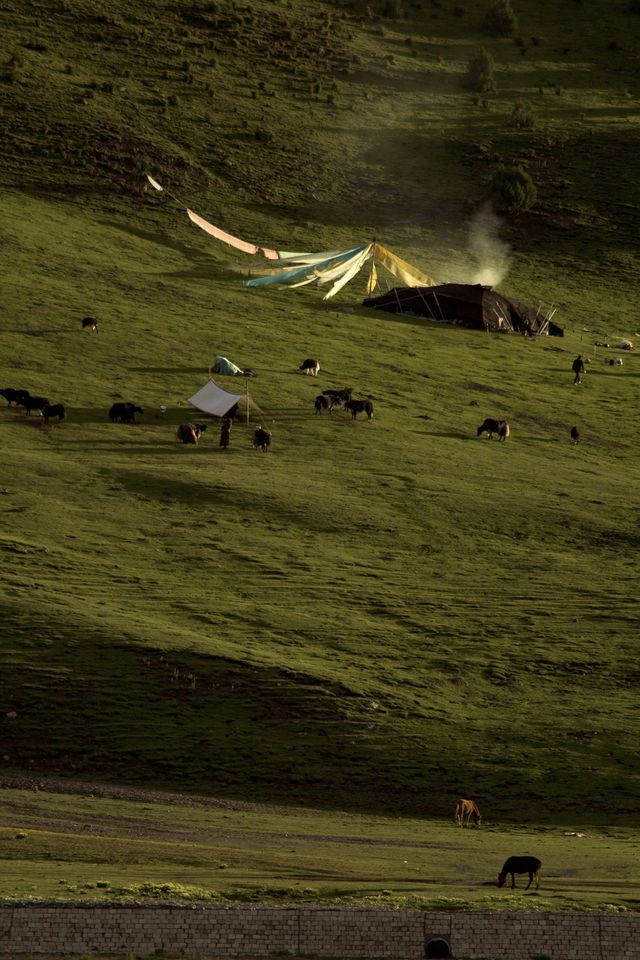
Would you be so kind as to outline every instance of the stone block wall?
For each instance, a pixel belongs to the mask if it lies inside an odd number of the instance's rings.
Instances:
[[[273,907],[258,905],[205,906],[171,904],[36,902],[0,901],[0,957],[46,954],[187,955],[228,960],[296,955],[357,960],[425,960],[429,941],[441,937],[450,945],[452,956],[458,960],[526,960],[542,956],[557,960],[640,960],[640,914],[509,912],[464,912],[448,913],[366,909],[354,910],[326,907]]]

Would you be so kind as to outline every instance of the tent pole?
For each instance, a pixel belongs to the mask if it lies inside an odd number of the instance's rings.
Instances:
[[[246,422],[248,426],[250,420],[249,409],[248,385],[248,378],[245,382],[245,389],[246,411]]]
[[[429,303],[424,296],[421,291],[419,287],[418,287],[419,295],[421,299],[427,308],[431,317],[435,319],[433,311]],[[435,294],[433,295],[439,308],[439,304],[437,298]]]

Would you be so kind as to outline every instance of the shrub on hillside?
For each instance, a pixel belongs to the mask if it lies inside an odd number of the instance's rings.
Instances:
[[[489,192],[497,211],[510,213],[529,210],[535,203],[537,199],[537,190],[530,175],[525,171],[521,165],[500,165],[495,171],[490,183]]]
[[[474,56],[469,59],[466,72],[463,78],[463,83],[464,87],[475,92],[496,91],[496,85],[494,71],[494,60],[483,46]]]
[[[405,15],[402,5],[396,0],[385,0],[381,7],[380,13],[383,18],[388,19],[399,19],[405,16]]]
[[[511,6],[510,0],[498,0],[488,9],[482,22],[482,28],[484,32],[491,36],[498,37],[508,37],[513,35],[518,30],[518,23],[517,18]]]
[[[517,100],[514,105],[509,120],[509,124],[517,129],[532,129],[535,124],[535,117],[533,109],[529,102],[522,100]]]

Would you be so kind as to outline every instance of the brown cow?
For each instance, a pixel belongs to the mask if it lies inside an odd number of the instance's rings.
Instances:
[[[456,821],[459,827],[463,827],[465,817],[468,826],[470,818],[473,818],[475,825],[479,826],[481,822],[481,815],[478,807],[474,801],[462,798],[456,802]]]

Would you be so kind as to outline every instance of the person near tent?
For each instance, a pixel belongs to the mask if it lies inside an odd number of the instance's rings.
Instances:
[[[572,368],[575,374],[574,385],[581,382],[581,374],[585,372],[584,364],[582,359],[582,355],[578,355],[578,357],[573,361]]]
[[[230,440],[230,433],[232,425],[232,420],[228,417],[223,420],[221,428],[220,437],[220,447],[226,450],[228,448]]]

